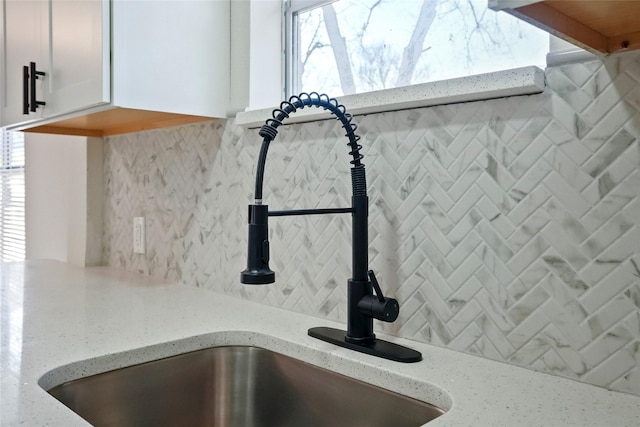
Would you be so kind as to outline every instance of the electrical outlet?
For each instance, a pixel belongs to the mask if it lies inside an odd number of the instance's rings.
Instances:
[[[145,217],[133,217],[133,253],[144,254],[145,252]]]

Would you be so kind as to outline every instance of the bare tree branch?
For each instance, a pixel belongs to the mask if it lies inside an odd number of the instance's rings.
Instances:
[[[358,34],[358,38],[362,41],[362,37],[367,30],[373,13],[376,7],[380,5],[382,2],[382,0],[378,0],[370,7],[369,12],[367,18],[363,25],[362,24],[361,30]]]
[[[422,52],[422,48],[426,35],[434,20],[436,15],[437,0],[424,0],[413,32],[409,42],[403,51],[402,59],[398,73],[398,77],[396,83],[396,87],[405,86],[410,84],[419,58]]]
[[[324,21],[333,51],[339,75],[341,86],[345,95],[356,93],[355,83],[346,44],[345,38],[341,35],[335,10],[332,4],[322,7],[324,17]]]
[[[318,21],[314,30],[313,36],[311,38],[309,44],[305,50],[304,58],[300,60],[300,74],[303,74],[307,63],[309,59],[315,50],[328,46],[329,45],[319,40],[318,32],[319,33],[321,26],[321,21]]]
[[[467,63],[471,64],[473,61],[472,55],[473,49],[471,45],[474,34],[479,35],[485,48],[484,50],[489,51],[488,47],[491,46],[497,51],[505,48],[509,51],[511,50],[508,41],[499,27],[494,26],[491,32],[490,23],[485,22],[485,17],[489,9],[484,9],[479,17],[473,3],[471,0],[467,0],[475,25],[471,29],[466,41]],[[498,40],[497,36],[502,40]]]
[[[359,89],[366,91],[389,87],[389,77],[393,68],[390,64],[397,64],[399,57],[388,44],[379,43],[368,47],[362,46],[360,54],[363,60],[359,62],[358,70],[360,79],[365,86]]]

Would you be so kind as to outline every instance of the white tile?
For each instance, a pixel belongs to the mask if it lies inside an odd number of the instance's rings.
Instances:
[[[448,217],[450,218],[453,223],[457,223],[476,205],[477,201],[481,199],[484,193],[482,191],[478,186],[472,185],[467,191],[451,208],[447,213]]]
[[[542,335],[545,337],[550,346],[564,363],[566,367],[572,373],[579,376],[585,373],[588,369],[587,363],[585,361],[583,356],[570,345],[566,335],[554,324],[550,324],[544,331]]]
[[[580,84],[576,84],[566,73],[557,69],[549,72],[548,77],[548,83],[555,93],[567,102],[576,111],[580,112],[586,108],[592,101],[592,97],[586,94],[582,89]]]
[[[577,274],[565,260],[552,250],[549,250],[542,258],[554,275],[555,275],[570,288],[578,292],[582,292],[588,290],[588,284],[583,280],[581,276]]]
[[[517,154],[518,154],[524,151],[529,145],[537,143],[539,136],[544,134],[544,129],[548,126],[551,121],[550,117],[546,115],[532,114],[529,121],[512,140],[508,147]]]
[[[447,296],[447,302],[450,306],[452,311],[458,316],[460,311],[465,310],[472,312],[478,311],[472,307],[478,306],[473,300],[477,292],[485,286],[484,282],[481,283],[476,273],[473,277],[466,281],[464,285],[453,293]],[[469,314],[467,315],[459,314],[464,317],[467,321],[471,321],[476,316]],[[459,319],[463,317],[458,317]]]
[[[626,102],[631,106],[637,110],[640,110],[640,88],[636,86],[636,87],[629,91],[629,92],[624,98],[625,102]]]
[[[432,176],[427,174],[423,180],[422,184],[426,190],[433,199],[443,211],[448,211],[452,208],[455,203],[449,196],[448,194]]]
[[[528,194],[523,194],[522,198],[515,208],[506,216],[516,225],[520,224],[527,219],[527,217],[540,208],[540,207],[551,195],[550,191],[544,186],[539,186],[530,193]]]
[[[561,357],[555,349],[551,348],[540,358],[544,367],[543,371],[552,372],[556,375],[559,375],[564,377],[577,379],[579,375],[568,366],[566,361]],[[580,372],[583,372],[585,367],[581,366]]]
[[[508,336],[509,332],[514,329],[514,324],[510,318],[506,316],[505,309],[500,303],[501,302],[495,300],[486,292],[481,290],[477,295],[475,300],[482,308],[485,315],[487,315],[499,330]]]
[[[640,370],[637,366],[632,368],[627,372],[622,375],[609,386],[613,390],[637,395],[640,394]],[[629,350],[629,352],[633,353],[633,350]],[[635,347],[639,347],[636,344]],[[633,359],[637,361],[637,358]]]
[[[428,260],[442,276],[447,277],[451,274],[453,270],[451,266],[447,260],[432,242],[428,236],[420,245],[420,249],[424,254]]]
[[[587,319],[587,323],[592,339],[595,339],[601,335],[610,333],[609,329],[622,321],[629,314],[635,311],[635,307],[631,301],[624,296],[618,296],[613,299],[603,303],[603,306],[594,314]],[[634,339],[633,334],[629,334],[629,340]]]
[[[568,184],[578,191],[580,191],[592,182],[593,179],[583,172],[579,167],[580,166],[570,158],[559,148],[553,148],[546,151],[545,158],[552,168],[564,178]]]
[[[621,98],[625,96],[629,91],[633,89],[636,84],[636,82],[628,76],[624,74],[620,74],[618,78],[615,79],[615,83],[609,85],[603,90],[599,92],[594,100],[584,111],[582,115],[584,119],[594,124],[600,121],[605,114],[612,109],[615,105],[619,103]]]
[[[493,346],[500,354],[502,358],[506,358],[514,352],[514,348],[504,335],[503,331],[494,324],[488,316],[484,315],[478,317],[475,321],[476,324],[487,338],[488,338]]]
[[[506,262],[513,257],[514,253],[512,249],[507,244],[503,238],[495,231],[490,223],[486,221],[481,221],[476,227],[481,237],[487,245],[493,250],[496,255],[502,262]]]
[[[455,290],[461,287],[465,282],[471,278],[474,273],[482,263],[478,257],[474,254],[472,254],[466,258],[447,279],[448,284]]]
[[[557,121],[552,121],[545,131],[545,136],[553,142],[557,148],[561,150],[571,159],[577,164],[580,165],[593,154],[592,152],[585,147],[580,140],[572,135],[567,129],[560,125]]]
[[[544,339],[540,337],[536,337],[525,344],[517,351],[510,356],[508,362],[523,366],[534,367],[537,360],[550,349],[548,342]],[[545,369],[538,369],[544,372]]]
[[[517,156],[508,147],[505,142],[510,140],[510,137],[504,135],[504,129],[510,129],[504,124],[501,126],[502,130],[497,130],[496,127],[492,128],[492,124],[497,125],[497,124],[490,122],[483,132],[478,133],[476,140],[481,144],[490,155],[496,159],[498,163],[507,168],[514,161]],[[496,132],[500,133],[501,136],[497,135]]]
[[[623,128],[610,139],[586,162],[582,165],[583,171],[591,176],[591,177],[596,178],[605,170],[637,140],[624,129]]]
[[[467,349],[476,342],[479,337],[482,336],[482,332],[478,326],[474,323],[469,323],[467,327],[458,334],[448,345],[453,349],[460,350],[462,351]]]
[[[542,256],[549,247],[549,244],[539,235],[535,237],[528,243],[506,263],[509,269],[513,274],[517,275],[533,263],[537,259]]]
[[[506,286],[514,280],[514,275],[507,267],[485,243],[482,243],[475,248],[475,253],[482,261],[482,269],[476,272],[476,276],[480,278],[482,273],[486,272],[491,277],[486,277],[482,278],[483,285],[495,298],[498,293],[507,294],[503,287]],[[496,279],[500,285],[495,282]]]
[[[447,191],[452,200],[457,202],[473,184],[477,182],[478,178],[483,175],[483,171],[481,167],[474,162],[474,163],[470,165],[460,177],[456,180],[454,184],[447,187],[442,185]],[[438,180],[437,176],[435,180]]]
[[[550,276],[548,267],[546,265],[542,260],[537,260],[529,266],[526,270],[519,274],[518,279],[512,282],[508,287],[508,291],[514,300],[518,300],[533,288],[540,285],[544,285],[546,278]]]
[[[474,301],[469,302],[464,304],[462,308],[447,322],[447,326],[453,335],[457,335],[461,333],[463,329],[476,319],[482,311],[481,307]]]
[[[568,213],[558,202],[555,198],[551,198],[545,205],[545,210],[556,224],[558,225],[571,240],[574,244],[580,244],[589,237],[589,233],[577,218]]]
[[[627,219],[624,215],[618,214],[610,220],[595,233],[590,236],[580,247],[583,252],[591,259],[598,257],[610,244],[619,239],[633,226],[633,223]]]
[[[482,198],[477,205],[478,209],[481,211],[485,218],[500,235],[504,238],[506,238],[513,234],[516,228],[510,220],[498,210],[496,206],[487,198]]]
[[[577,192],[566,183],[558,173],[553,171],[548,174],[544,181],[548,190],[553,193],[563,206],[572,214],[576,217],[580,217],[590,209],[590,204],[583,198],[581,194]]]
[[[550,274],[541,279],[541,284],[558,304],[566,308],[570,312],[572,313],[576,323],[580,323],[586,318],[587,314],[586,310],[579,305],[576,301],[577,297],[583,293],[588,289],[586,285],[581,287],[573,287],[569,286],[554,274]]]
[[[445,234],[447,230],[441,230],[431,219],[431,217],[426,217],[420,222],[419,226],[426,234],[429,238],[435,245],[438,249],[442,255],[446,255],[450,253],[454,248],[454,247],[447,238]]]
[[[525,319],[529,317],[531,313],[540,307],[549,297],[545,290],[541,287],[536,287],[526,294],[510,308],[507,312],[508,317],[517,325],[521,323]]]
[[[468,233],[475,228],[482,218],[480,214],[473,208],[469,213],[462,218],[447,235],[447,239],[448,238],[452,245],[457,246]]]
[[[476,231],[471,231],[458,243],[454,249],[447,254],[446,258],[449,263],[457,268],[468,257],[474,252],[477,246],[481,244],[482,240]]]
[[[594,204],[592,209],[587,212],[581,219],[581,223],[591,232],[595,231],[610,218],[618,212],[637,197],[637,186],[640,186],[640,173],[637,169],[627,177],[623,182],[608,193],[601,199],[597,196],[598,201]]]
[[[525,196],[533,191],[539,186],[541,181],[543,180],[551,173],[552,169],[550,165],[544,160],[540,160],[534,164],[531,168],[523,172],[520,179],[515,183],[509,193],[511,197],[517,200],[522,200]]]
[[[620,326],[613,329],[589,345],[583,352],[585,358],[592,369],[585,375],[584,380],[588,382],[595,382],[601,384],[609,384],[619,377],[623,373],[628,371],[635,366],[635,362],[629,353],[625,351],[618,351],[633,339],[624,327]]]
[[[479,188],[483,190],[485,194],[500,210],[504,214],[508,214],[513,208],[514,204],[512,200],[494,180],[486,173],[481,175],[475,181]]]
[[[507,336],[509,340],[516,350],[523,346],[533,339],[537,338],[539,334],[548,324],[549,320],[546,314],[543,310],[535,310],[518,325],[509,332]]]
[[[571,242],[564,232],[563,229],[553,222],[549,222],[543,229],[541,233],[547,243],[553,247],[557,253],[577,271],[583,268],[590,260],[582,253],[581,247]]]
[[[472,120],[466,120],[461,123],[465,123],[464,128],[460,131],[457,134],[447,148],[452,155],[457,158],[464,155],[465,150],[472,145],[474,140],[480,132],[482,132],[485,125]]]
[[[592,313],[609,301],[614,299],[626,290],[637,279],[633,276],[635,270],[630,262],[623,262],[609,274],[602,279],[596,284],[592,285],[589,291],[580,296],[579,301],[588,312]]]

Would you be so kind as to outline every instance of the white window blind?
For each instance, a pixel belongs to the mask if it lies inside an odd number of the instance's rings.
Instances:
[[[23,134],[19,132],[8,132],[1,128],[2,143],[1,148],[0,181],[0,262],[24,260],[25,256],[25,177],[24,173],[25,159]]]

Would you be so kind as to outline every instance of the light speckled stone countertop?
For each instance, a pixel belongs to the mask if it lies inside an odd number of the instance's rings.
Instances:
[[[49,395],[43,389],[77,377],[202,348],[223,345],[254,345],[276,351],[437,405],[448,411],[428,426],[446,426],[640,426],[640,398],[424,344],[384,337],[422,351],[424,361],[413,364],[401,364],[342,349],[307,336],[307,328],[315,326],[344,327],[328,321],[223,296],[212,292],[104,268],[79,268],[56,262],[31,261],[1,265],[0,270],[1,289],[0,310],[1,345],[0,352],[0,425],[55,426],[79,426],[88,424]]]

